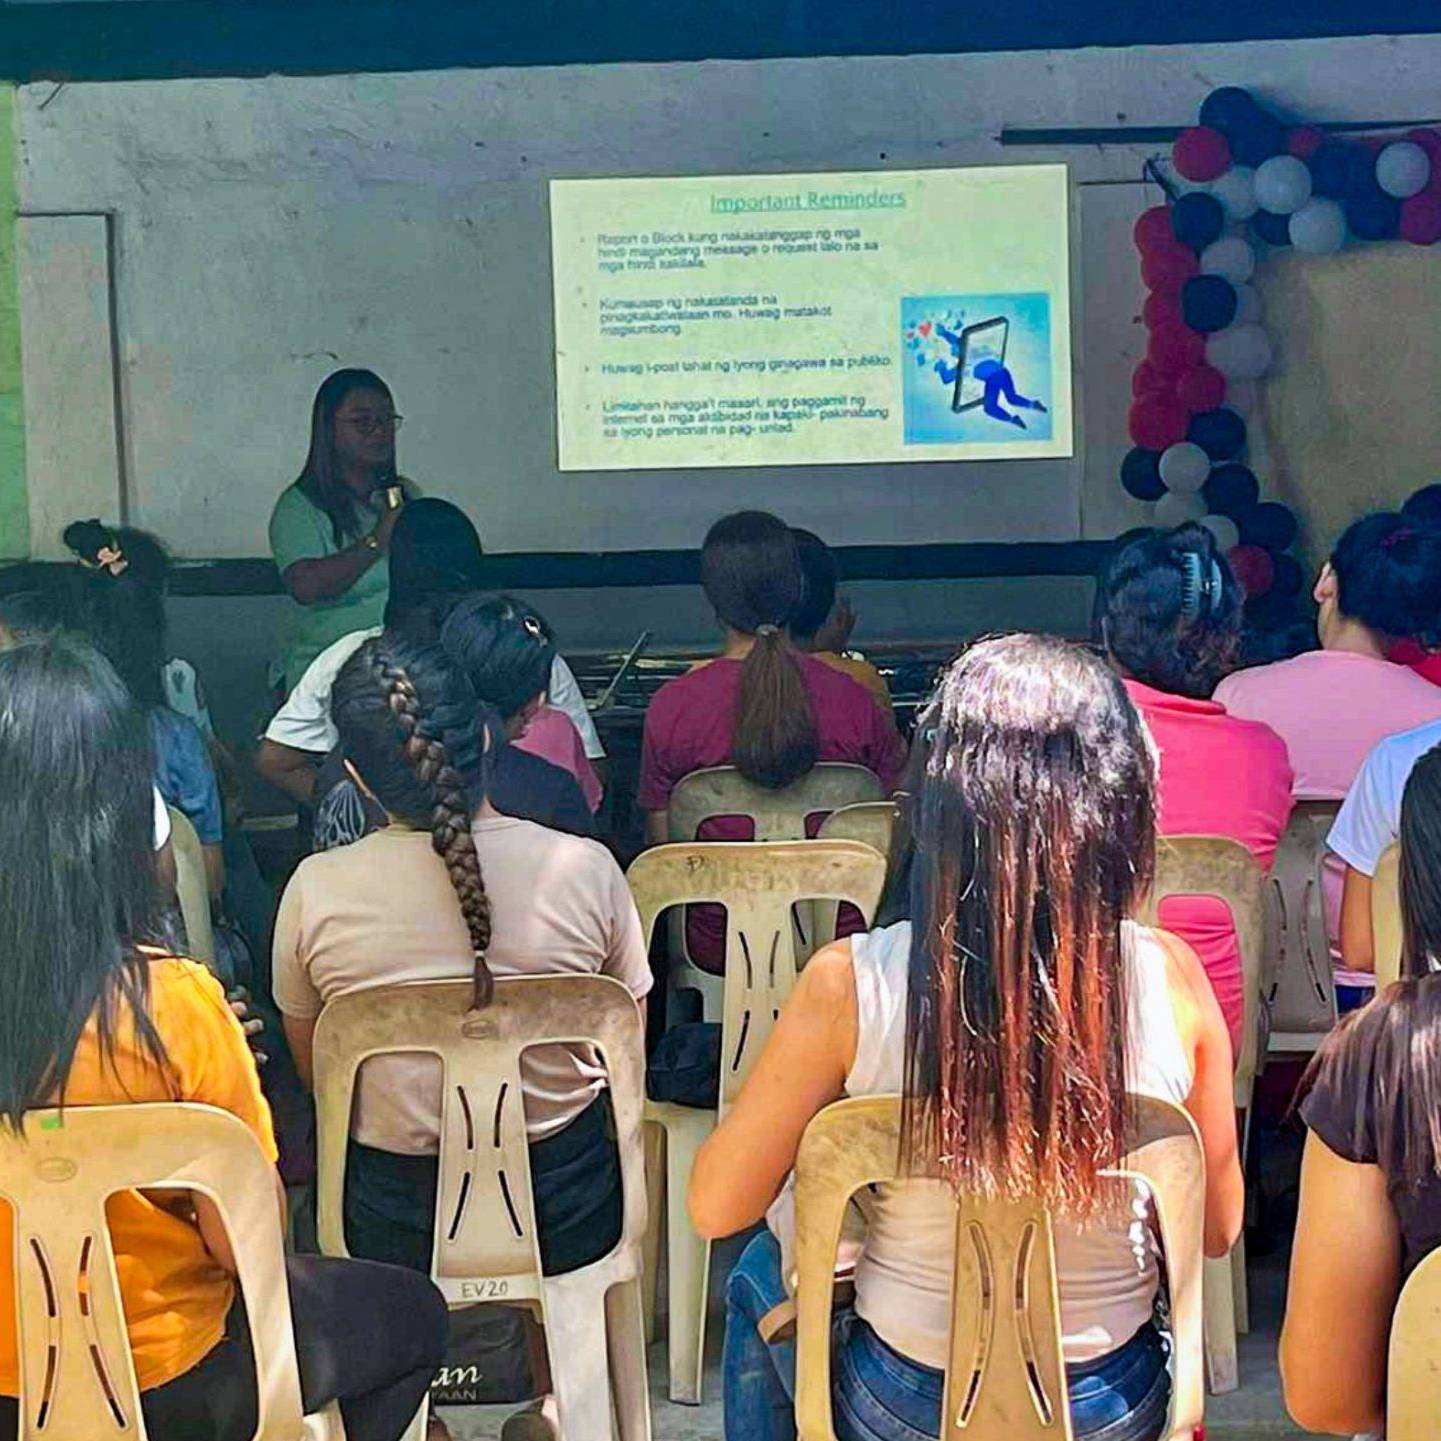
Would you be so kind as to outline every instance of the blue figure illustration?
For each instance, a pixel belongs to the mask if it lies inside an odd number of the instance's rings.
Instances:
[[[1045,412],[1047,408],[1042,402],[1019,395],[1009,369],[1000,361],[992,357],[977,362],[973,374],[984,385],[983,412],[991,418],[1026,429],[1025,420],[1005,409],[1000,402],[1002,398],[1017,408]],[[937,322],[934,330],[951,347],[952,355],[950,362],[943,358],[934,362],[936,372],[944,386],[953,386],[957,377],[962,348],[961,336]]]

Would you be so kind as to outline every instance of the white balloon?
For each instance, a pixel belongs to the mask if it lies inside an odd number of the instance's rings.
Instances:
[[[1168,492],[1155,502],[1153,515],[1156,525],[1161,528],[1170,529],[1189,521],[1200,520],[1206,513],[1206,503],[1199,493],[1189,492]]]
[[[1227,553],[1240,543],[1240,536],[1238,526],[1230,517],[1217,513],[1211,513],[1202,517],[1199,523],[1211,532],[1215,539],[1219,548],[1223,553]]]
[[[1239,235],[1225,235],[1207,247],[1200,253],[1200,268],[1203,273],[1218,275],[1238,286],[1250,280],[1255,268],[1255,253],[1249,243]]]
[[[1404,199],[1417,194],[1425,188],[1431,177],[1431,161],[1426,151],[1419,145],[1410,141],[1399,141],[1386,146],[1377,156],[1375,171],[1377,181],[1383,191],[1394,197]]]
[[[1208,337],[1206,343],[1206,362],[1227,377],[1229,391],[1231,382],[1256,380],[1265,374],[1270,367],[1273,356],[1271,343],[1265,329],[1254,325],[1233,325]]]
[[[1235,378],[1228,378],[1226,387],[1225,406],[1235,411],[1244,418],[1253,412],[1257,397],[1257,388],[1254,381]]]
[[[1231,324],[1255,324],[1260,321],[1262,312],[1259,295],[1254,286],[1249,284],[1242,284],[1235,287],[1237,299],[1237,308]]]
[[[1322,197],[1314,197],[1291,216],[1289,224],[1289,234],[1293,245],[1299,251],[1312,254],[1332,253],[1341,249],[1345,242],[1347,233],[1344,211],[1336,201]]]
[[[1160,478],[1170,492],[1186,494],[1199,491],[1209,476],[1211,465],[1210,459],[1201,447],[1189,441],[1183,441],[1171,445],[1161,455],[1159,463]]]
[[[1294,213],[1311,198],[1312,182],[1309,170],[1303,161],[1293,155],[1277,155],[1263,162],[1256,170],[1253,185],[1254,193],[1259,207],[1273,213],[1288,215]]]
[[[1232,167],[1211,183],[1211,192],[1221,205],[1229,222],[1242,222],[1253,216],[1259,207],[1254,185],[1255,172],[1249,167],[1242,165]]]

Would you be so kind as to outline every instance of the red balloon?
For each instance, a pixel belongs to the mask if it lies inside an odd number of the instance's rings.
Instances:
[[[1184,439],[1189,422],[1189,415],[1185,408],[1173,398],[1162,395],[1149,395],[1131,405],[1129,419],[1129,433],[1134,443],[1146,449],[1160,451]]]
[[[1176,293],[1188,278],[1198,273],[1199,263],[1195,252],[1173,240],[1168,247],[1154,249],[1143,255],[1141,271],[1143,281],[1149,289]]]
[[[1148,209],[1138,218],[1133,229],[1133,240],[1137,248],[1144,254],[1156,244],[1174,241],[1169,207],[1163,204]]]
[[[1175,168],[1184,178],[1196,182],[1215,180],[1228,169],[1231,163],[1230,145],[1224,134],[1208,126],[1198,126],[1183,130],[1174,143],[1172,155]]]
[[[1171,323],[1159,326],[1152,331],[1146,357],[1163,371],[1176,375],[1201,364],[1205,354],[1205,341],[1203,336],[1182,324]]]
[[[1441,194],[1427,190],[1402,201],[1399,234],[1401,238],[1417,245],[1431,245],[1441,241]]]
[[[1225,377],[1212,367],[1203,363],[1183,373],[1176,381],[1176,398],[1195,415],[1216,409],[1221,406],[1224,400],[1226,387]]]
[[[1170,398],[1174,393],[1174,377],[1161,369],[1149,360],[1143,360],[1133,373],[1132,384],[1133,396],[1138,399],[1153,395],[1160,395]]]
[[[1166,289],[1151,292],[1147,297],[1143,309],[1143,320],[1148,329],[1154,329],[1158,326],[1167,323],[1182,323],[1182,313],[1176,292]]]
[[[1261,547],[1253,545],[1238,545],[1227,554],[1232,571],[1249,598],[1259,597],[1269,590],[1274,581],[1274,563],[1270,554]]]
[[[1325,141],[1325,133],[1316,126],[1304,125],[1290,129],[1286,136],[1287,151],[1292,155],[1307,161]]]

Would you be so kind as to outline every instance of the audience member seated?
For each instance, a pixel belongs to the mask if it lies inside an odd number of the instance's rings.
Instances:
[[[96,521],[80,521],[65,528],[64,541],[81,563],[64,573],[58,597],[60,615],[66,627],[85,635],[109,660],[148,716],[156,763],[156,784],[166,802],[188,817],[202,846],[211,893],[218,896],[225,886],[224,815],[220,788],[208,744],[195,722],[169,707],[165,684],[167,665],[165,597],[170,562],[159,542],[148,533],[128,528],[109,528]]]
[[[1269,725],[1284,740],[1293,772],[1293,796],[1298,800],[1336,801],[1344,798],[1371,747],[1388,735],[1441,719],[1441,689],[1386,657],[1395,638],[1430,633],[1441,621],[1441,532],[1422,529],[1399,514],[1374,514],[1356,521],[1343,534],[1316,582],[1317,632],[1322,648],[1287,660],[1234,673],[1217,686],[1214,697],[1232,716]],[[1325,879],[1327,922],[1337,963],[1344,863],[1334,855],[1328,857]],[[1373,983],[1370,974],[1342,971],[1337,976],[1338,1002],[1345,1011],[1362,1002]]]
[[[1284,742],[1269,726],[1229,715],[1223,704],[1209,698],[1219,679],[1232,668],[1239,637],[1242,601],[1240,589],[1209,531],[1192,524],[1167,532],[1151,532],[1132,541],[1118,552],[1099,583],[1096,607],[1097,638],[1121,675],[1159,750],[1159,830],[1162,835],[1220,835],[1245,844],[1268,871],[1292,810],[1292,776]],[[1228,910],[1214,898],[1175,897],[1162,904],[1161,921],[1193,945],[1214,987],[1234,1045],[1239,1046],[1243,1014],[1240,956]]]
[[[1388,1344],[1393,1310],[1402,1286],[1417,1264],[1441,1242],[1441,1157],[1437,1144],[1437,1119],[1441,1112],[1441,891],[1441,752],[1431,751],[1416,763],[1405,786],[1400,819],[1402,854],[1400,882],[1403,941],[1400,981],[1342,1023],[1319,1051],[1303,1088],[1302,1116],[1308,1128],[1280,1358],[1286,1407],[1302,1428],[1324,1433],[1384,1433]]]
[[[794,645],[859,682],[875,699],[888,719],[894,719],[892,699],[886,682],[876,667],[862,658],[844,653],[857,618],[848,601],[837,597],[838,569],[834,554],[822,539],[810,531],[792,526],[803,575],[802,598],[788,625]]]
[[[488,765],[501,726],[498,717],[481,713],[467,681],[444,651],[389,632],[362,645],[334,681],[334,712],[346,759],[358,785],[382,805],[392,823],[352,845],[303,860],[282,898],[274,951],[274,990],[302,1076],[309,1077],[312,1033],[323,1004],[339,994],[416,980],[474,977],[476,1006],[488,1004],[494,976],[577,973],[614,975],[643,1003],[653,983],[636,909],[618,865],[598,842],[563,834],[499,812],[487,799]],[[619,1238],[622,1216],[621,1180],[604,1072],[596,1055],[583,1047],[548,1046],[527,1051],[521,1066],[542,1263],[548,1275],[570,1271],[605,1256]],[[441,1070],[434,1056],[376,1058],[363,1068],[346,1180],[345,1225],[351,1254],[429,1270],[437,1179]]]
[[[286,648],[271,678],[289,691],[313,660],[332,642],[356,630],[380,624],[390,582],[386,557],[399,511],[385,492],[398,488],[402,500],[414,499],[418,489],[396,471],[396,434],[401,422],[389,386],[369,370],[343,369],[332,373],[320,386],[313,401],[309,450],[299,477],[279,496],[269,522],[270,547],[283,587],[291,599]]]
[[[219,1106],[245,1121],[273,1162],[276,1152],[269,1114],[241,1028],[207,970],[160,948],[160,894],[152,851],[150,722],[106,660],[78,641],[58,638],[20,645],[0,655],[0,911],[0,1015],[6,1018],[0,1061],[0,1116],[13,1127],[35,1108],[180,1100]],[[152,1436],[248,1441],[258,1422],[245,1307],[234,1279],[235,1264],[219,1214],[207,1199],[125,1191],[112,1198],[107,1213],[146,1424]],[[426,1280],[394,1266],[294,1255],[286,1262],[302,1394],[307,1411],[339,1399],[348,1435],[358,1441],[396,1441],[408,1425],[443,1355],[446,1315],[442,1297]],[[12,1213],[0,1209],[0,1435],[16,1435],[18,1379]],[[277,1181],[277,1224],[285,1212]]]
[[[1423,641],[1419,638],[1401,640],[1394,643],[1389,654],[1389,658],[1414,670],[1432,684],[1441,685],[1441,644],[1435,637]],[[1435,529],[1441,529],[1441,484],[1432,484],[1416,490],[1403,504],[1402,513],[1410,523]]]
[[[1169,1394],[1166,1341],[1153,1320],[1160,1282],[1155,1244],[1132,1235],[1140,1200],[1097,1182],[1123,1153],[1128,1090],[1184,1104],[1198,1124],[1206,1157],[1205,1242],[1208,1255],[1224,1255],[1240,1230],[1243,1203],[1226,1026],[1196,956],[1184,941],[1129,921],[1150,883],[1155,851],[1155,764],[1140,721],[1118,678],[1086,650],[1044,637],[1010,636],[978,643],[951,667],[918,730],[926,756],[918,797],[910,919],[829,946],[808,963],[742,1093],[700,1153],[690,1182],[690,1215],[705,1236],[729,1235],[759,1222],[782,1189],[809,1119],[840,1096],[903,1093],[903,1157],[914,1179],[878,1188],[855,1277],[855,1305],[835,1318],[834,1420],[840,1441],[894,1441],[938,1434],[950,1326],[955,1227],[952,1194],[1037,1194],[1052,1208],[1072,1424],[1077,1438],[1150,1441],[1164,1434]],[[734,1441],[793,1436],[793,1347],[764,1345],[755,1323],[785,1297],[778,1242],[766,1231],[751,1241],[730,1278],[724,1366],[726,1436]]]
[[[471,521],[456,507],[442,500],[422,499],[407,506],[396,524],[391,551],[392,586],[386,606],[386,625],[430,642],[437,638],[446,613],[460,596],[481,589],[484,577],[481,545]],[[262,775],[304,805],[313,805],[331,793],[340,777],[339,764],[321,765],[338,743],[331,713],[331,688],[336,674],[364,641],[381,633],[374,628],[343,636],[314,661],[270,723],[255,762]],[[565,712],[583,736],[587,756],[603,754],[574,676],[558,654],[552,662],[549,691],[552,704]],[[322,849],[363,835],[359,805],[349,786],[327,808],[317,808],[316,843]],[[559,810],[541,811],[530,818],[588,834],[591,828],[590,813],[577,789],[573,805],[568,791]],[[520,798],[506,794],[507,801],[520,805]]]
[[[762,512],[739,512],[714,523],[702,549],[702,585],[725,635],[723,654],[662,686],[651,701],[646,715],[638,804],[647,812],[647,839],[654,844],[667,840],[667,809],[674,787],[692,771],[731,764],[757,785],[778,789],[797,782],[819,761],[847,762],[872,769],[888,794],[894,789],[905,754],[890,714],[883,714],[864,687],[823,661],[793,648],[784,629],[803,598],[802,569],[794,534],[779,518]],[[690,957],[703,968],[719,972],[724,962],[724,920],[717,907],[690,907],[687,928]],[[739,817],[720,817],[703,825],[701,840],[742,840],[751,838],[750,824]]]

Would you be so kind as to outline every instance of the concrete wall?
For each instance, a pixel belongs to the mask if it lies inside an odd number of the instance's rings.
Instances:
[[[16,236],[15,87],[0,84],[0,559],[23,557],[29,553],[30,535],[27,501]]]

